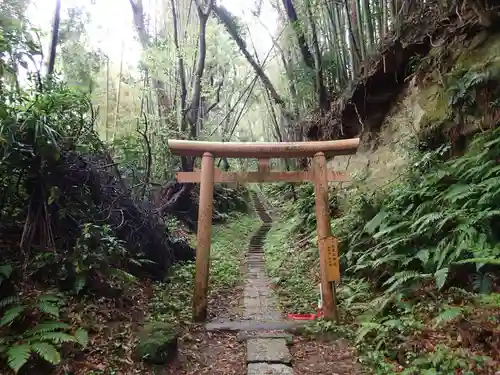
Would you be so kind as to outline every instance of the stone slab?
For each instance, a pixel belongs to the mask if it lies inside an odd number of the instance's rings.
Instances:
[[[293,340],[293,336],[288,333],[281,331],[249,331],[251,332],[240,331],[237,335],[237,339],[240,341],[245,341],[250,339],[261,338],[269,338],[284,339],[289,345]]]
[[[247,374],[250,375],[293,375],[293,371],[291,367],[281,364],[256,363],[248,363]]]
[[[276,330],[293,331],[302,327],[306,325],[308,322],[298,321],[263,321],[250,320],[246,321],[237,321],[215,322],[206,323],[204,328],[208,331],[263,331]]]
[[[253,338],[247,340],[247,363],[251,363],[260,362],[289,364],[291,361],[291,356],[287,347],[285,339],[279,338]]]

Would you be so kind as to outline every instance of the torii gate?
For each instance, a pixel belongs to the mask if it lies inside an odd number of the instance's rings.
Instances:
[[[338,321],[338,315],[333,282],[340,281],[339,261],[337,239],[332,236],[329,219],[328,181],[347,181],[345,174],[327,170],[326,156],[355,154],[360,142],[359,137],[345,140],[305,142],[261,142],[257,143],[237,142],[232,143],[176,140],[168,140],[167,144],[172,154],[181,156],[202,157],[201,171],[177,172],[177,181],[184,183],[200,183],[200,188],[196,256],[196,270],[193,300],[193,321],[202,322],[206,320],[212,221],[213,199],[213,186],[215,182],[227,183],[232,182],[271,182],[280,181],[293,182],[312,181],[315,185],[315,206],[317,225],[318,246],[320,254],[320,268],[324,318]],[[214,162],[215,157],[238,158],[257,158],[259,162],[258,171],[248,172],[223,172],[216,168]],[[313,170],[288,172],[269,171],[269,158],[301,158],[312,157]]]

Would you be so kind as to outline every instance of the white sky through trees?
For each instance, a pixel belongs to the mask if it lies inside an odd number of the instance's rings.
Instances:
[[[124,41],[124,60],[129,67],[135,66],[140,56],[141,46],[135,41],[136,37],[129,0],[94,0],[94,5],[91,5],[92,0],[62,0],[61,16],[64,17],[68,8],[84,5],[89,5],[91,21],[87,28],[91,44],[102,49],[110,58],[111,62],[118,63],[121,57],[122,41]],[[255,9],[257,0],[218,0],[219,4],[224,6],[232,13],[240,17],[249,29],[259,55],[264,56],[272,46],[272,41],[267,32],[253,15],[250,10]],[[48,42],[56,0],[33,0],[28,11],[28,17],[34,26],[41,28],[47,35],[44,39],[44,52],[48,54]],[[277,13],[266,0],[264,0],[261,11],[260,20],[274,35],[276,31],[277,21]],[[146,0],[145,5],[149,2]]]

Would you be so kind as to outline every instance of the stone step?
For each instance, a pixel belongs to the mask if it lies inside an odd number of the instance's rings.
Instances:
[[[287,343],[291,343],[293,339],[293,336],[287,332],[275,330],[276,331],[252,331],[248,332],[242,331],[237,333],[237,340],[242,342],[250,339],[261,338],[267,338],[284,339]]]
[[[208,331],[269,331],[273,330],[290,331],[294,331],[303,327],[306,323],[302,321],[267,321],[247,320],[245,321],[236,321],[214,322],[210,322],[205,324],[205,329]]]
[[[294,375],[293,368],[285,364],[277,363],[249,363],[247,367],[247,375]]]
[[[286,340],[282,338],[252,338],[247,340],[247,363],[259,363],[263,362],[268,363],[276,363],[289,364],[292,358],[287,347]]]
[[[265,263],[264,259],[261,257],[254,257],[252,258],[247,258],[245,263],[250,267],[258,269],[264,269]]]

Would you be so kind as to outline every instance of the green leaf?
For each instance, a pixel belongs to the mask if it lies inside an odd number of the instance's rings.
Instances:
[[[41,301],[38,304],[38,308],[39,308],[41,312],[45,313],[52,316],[53,317],[58,318],[59,316],[60,310],[58,306],[53,304],[53,303]]]
[[[12,266],[7,264],[8,265],[0,265],[0,275],[1,275],[5,278],[9,278],[11,275],[13,270]]]
[[[450,307],[445,310],[438,315],[435,319],[435,323],[434,328],[435,328],[440,324],[454,319],[462,314],[463,310],[462,308],[454,306],[455,307]]]
[[[71,326],[65,323],[55,321],[53,322],[47,322],[41,323],[26,332],[27,337],[28,336],[32,336],[34,335],[43,333],[52,332],[65,329],[69,329],[72,327]]]
[[[500,265],[500,259],[498,258],[470,258],[472,259],[467,259],[455,262],[457,264],[477,263],[489,264],[496,265]]]
[[[74,336],[76,340],[84,349],[87,347],[88,343],[88,332],[85,330],[81,328],[80,328],[75,331]]]
[[[74,286],[75,293],[78,294],[82,291],[86,284],[86,276],[84,275],[78,275],[76,278]]]
[[[18,318],[25,309],[25,307],[23,306],[18,305],[11,308],[6,311],[2,317],[0,321],[0,326],[3,326],[8,325]]]
[[[429,250],[427,249],[421,249],[416,255],[416,256],[422,263],[422,265],[424,265],[428,262],[429,258]]]
[[[16,374],[25,363],[29,360],[31,352],[31,346],[28,344],[21,344],[19,345],[14,345],[10,347],[7,351],[7,359],[8,365]]]
[[[63,332],[45,332],[47,333],[40,334],[39,339],[45,341],[49,341],[55,344],[59,344],[67,342],[75,342],[76,338],[73,336],[67,333]]]
[[[441,288],[445,285],[448,275],[449,269],[446,267],[435,272],[434,276],[438,290],[443,289]]]
[[[371,235],[375,232],[376,229],[380,226],[384,219],[386,219],[388,215],[388,213],[384,211],[380,211],[365,225],[364,230],[367,233]]]
[[[56,365],[60,363],[61,357],[59,352],[54,346],[49,343],[43,342],[34,342],[31,346],[33,351],[37,353],[40,357],[51,364]]]

